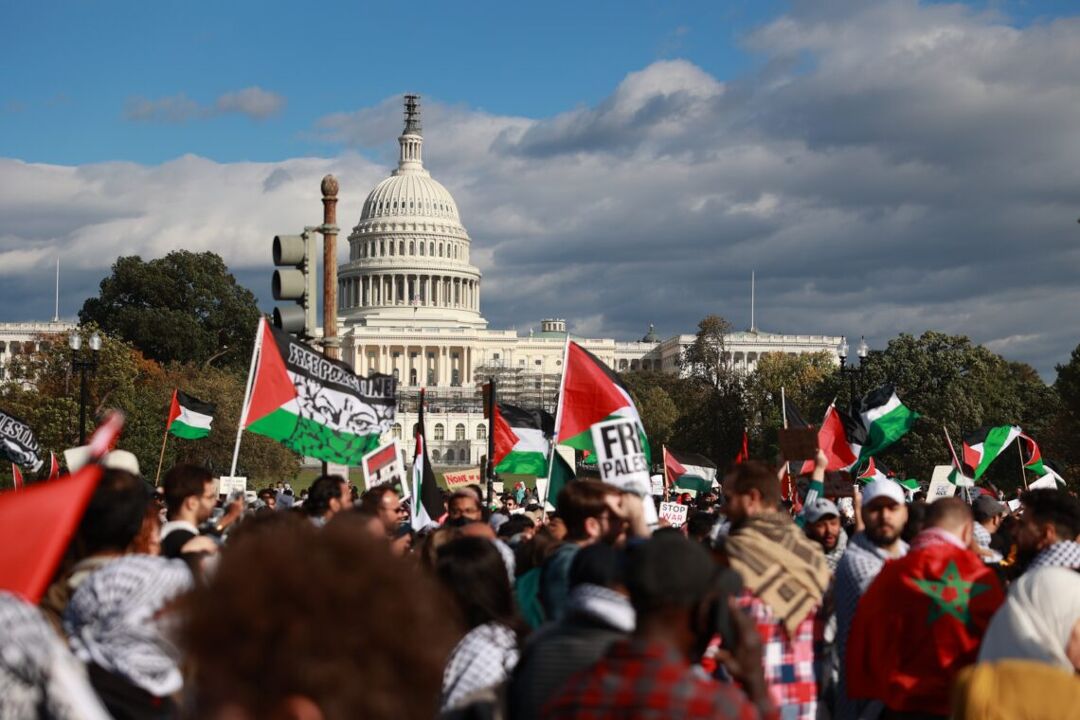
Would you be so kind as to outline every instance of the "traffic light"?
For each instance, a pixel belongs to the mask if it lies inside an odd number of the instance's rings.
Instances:
[[[277,327],[302,338],[314,338],[316,326],[316,307],[317,279],[315,263],[315,251],[316,239],[313,231],[306,229],[301,235],[278,235],[273,238],[273,263],[279,268],[274,271],[272,282],[274,300],[293,300],[297,305],[275,306],[273,312],[273,323]]]

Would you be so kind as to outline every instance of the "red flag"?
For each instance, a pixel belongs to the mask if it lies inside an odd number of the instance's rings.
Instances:
[[[997,576],[973,553],[944,539],[942,530],[934,528],[916,536],[911,553],[900,559],[888,562],[858,604],[849,637],[846,656],[848,693],[851,698],[881,700],[893,711],[949,715],[950,686],[960,670],[976,661],[980,643],[992,616],[1005,599]]]
[[[750,457],[748,449],[748,436],[746,430],[744,429],[741,448],[734,461],[735,465],[748,461]]]
[[[50,470],[48,478],[49,481],[58,480],[60,473],[59,464],[54,452],[50,451]]]
[[[828,459],[827,470],[839,470],[847,468],[854,464],[858,459],[858,454],[852,447],[843,420],[834,405],[830,405],[828,409],[818,432],[818,447],[824,451]],[[815,460],[806,460],[801,469],[801,474],[809,474],[813,472]]]
[[[100,466],[92,461],[79,471],[54,482],[38,484],[17,493],[0,493],[0,588],[20,595],[33,604],[37,604],[48,585],[81,520],[82,516],[102,474]],[[123,414],[113,411],[90,437],[89,447],[93,460],[99,460],[115,441],[123,425]]]
[[[13,484],[15,490],[20,490],[24,488],[24,479],[20,469],[14,462],[11,465],[12,470]]]

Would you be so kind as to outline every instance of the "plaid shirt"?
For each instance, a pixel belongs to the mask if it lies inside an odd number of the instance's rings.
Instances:
[[[816,643],[819,647],[823,639],[824,625],[817,608],[800,623],[793,637],[789,637],[781,619],[775,617],[771,608],[762,600],[745,591],[739,596],[739,606],[755,623],[762,640],[765,679],[772,698],[784,720],[814,720],[817,712],[818,686],[814,663]]]
[[[559,694],[545,705],[539,717],[547,720],[594,720],[617,717],[623,720],[710,719],[752,720],[760,717],[756,707],[735,686],[722,684],[696,674],[685,660],[669,647],[635,638],[615,643],[597,664],[572,676]]]

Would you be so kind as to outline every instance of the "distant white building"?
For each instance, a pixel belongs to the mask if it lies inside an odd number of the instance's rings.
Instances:
[[[74,323],[61,321],[54,322],[14,322],[0,323],[0,382],[11,379],[10,374],[10,362],[16,356],[22,354],[29,354],[38,350],[43,337],[65,334],[77,327]]]
[[[491,330],[480,311],[481,271],[470,263],[470,240],[452,196],[423,166],[420,115],[416,96],[406,96],[405,129],[400,137],[399,167],[369,193],[349,238],[349,261],[339,268],[339,323],[343,359],[361,374],[380,372],[397,376],[402,384],[396,436],[410,438],[416,419],[416,397],[421,386],[427,392],[426,431],[434,464],[477,464],[487,448],[487,427],[481,409],[480,385],[492,376],[499,382],[501,399],[527,406],[554,409],[567,330],[565,319],[542,319],[538,331]],[[683,353],[696,337],[688,333],[661,340],[651,329],[640,341],[572,337],[616,371],[644,369],[678,373]],[[840,337],[816,335],[780,335],[755,331],[731,333],[726,340],[735,366],[751,372],[762,355],[773,351],[791,354],[826,351],[836,358]]]

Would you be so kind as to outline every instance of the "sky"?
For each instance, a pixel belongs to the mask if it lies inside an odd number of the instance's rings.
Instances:
[[[767,332],[864,336],[876,348],[899,334],[934,330],[967,335],[1009,358],[1033,364],[1048,381],[1080,340],[1080,224],[1080,9],[1072,2],[917,2],[913,0],[468,3],[42,2],[0,7],[0,322],[51,318],[54,263],[61,256],[61,316],[72,318],[119,255],[158,257],[176,248],[216,251],[269,310],[270,238],[320,221],[319,179],[330,172],[340,179],[341,251],[369,190],[394,167],[403,92],[422,95],[425,166],[454,194],[482,274],[482,309],[492,328],[535,328],[542,317],[565,317],[578,333],[634,340],[652,323],[662,336],[691,331],[705,314],[722,314],[740,328],[750,325],[750,273],[757,275],[756,325]]]

